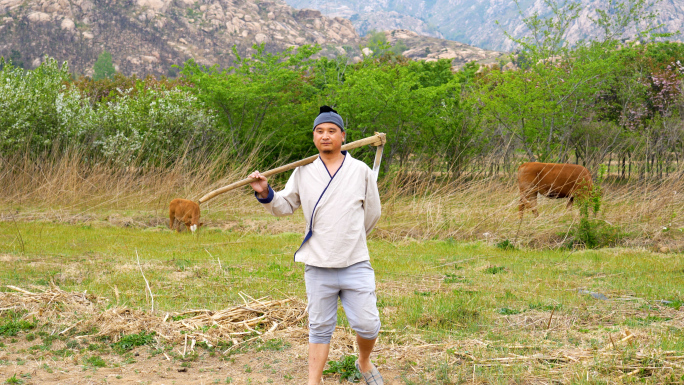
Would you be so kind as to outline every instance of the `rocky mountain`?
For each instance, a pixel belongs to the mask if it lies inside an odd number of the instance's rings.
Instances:
[[[491,50],[512,51],[516,45],[504,35],[504,30],[519,38],[527,32],[515,2],[502,0],[346,0],[342,6],[338,0],[285,0],[295,8],[312,8],[321,10],[324,15],[337,15],[350,18],[359,32],[363,34],[369,30],[386,30],[388,25],[393,29],[400,28],[408,29],[418,33],[438,36]],[[608,3],[606,0],[580,0],[582,4],[582,11],[579,18],[571,25],[567,40],[571,42],[596,36],[601,32],[593,26],[590,17],[596,16],[596,9],[605,9]],[[660,31],[673,32],[680,30],[684,31],[684,2],[680,0],[661,0],[651,9],[659,13],[657,23],[664,25]],[[537,12],[541,15],[549,15],[549,9],[544,4],[544,0],[519,0],[518,3],[525,17]],[[629,38],[634,31],[625,31],[625,37]],[[410,23],[405,21],[408,15],[412,18]],[[423,23],[417,23],[412,19],[417,19]]]
[[[11,57],[16,61],[22,61],[27,68],[36,67],[45,53],[61,61],[68,60],[73,71],[83,74],[91,74],[94,61],[103,50],[111,52],[116,70],[128,74],[147,74],[168,75],[172,64],[181,64],[191,57],[203,65],[219,64],[227,67],[234,58],[232,47],[236,46],[240,55],[252,52],[253,43],[264,43],[267,50],[273,52],[282,51],[288,47],[319,43],[323,48],[322,55],[334,56],[345,52],[344,47],[358,52],[361,39],[349,20],[341,18],[329,18],[314,10],[296,10],[280,1],[222,0],[200,2],[193,0],[0,0],[0,56]]]
[[[172,64],[181,64],[191,58],[207,66],[217,64],[227,68],[235,58],[231,47],[236,46],[239,55],[253,53],[253,43],[264,43],[267,51],[276,52],[306,44],[320,44],[323,49],[320,54],[330,57],[345,54],[360,61],[361,49],[367,42],[358,34],[350,20],[339,16],[325,17],[317,10],[305,9],[297,10],[280,0],[40,0],[0,0],[0,56],[9,57],[26,68],[36,68],[46,54],[60,61],[68,61],[73,72],[89,75],[98,56],[105,50],[111,53],[116,70],[128,74],[175,75]],[[404,31],[399,31],[388,35],[388,41],[395,42],[401,38],[409,49],[406,54],[417,59],[453,58],[455,67],[472,60],[489,60],[502,54]]]

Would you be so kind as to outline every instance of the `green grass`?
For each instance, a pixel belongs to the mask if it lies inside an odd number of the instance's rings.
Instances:
[[[8,378],[5,382],[7,384],[22,384],[25,382],[22,380],[17,378],[15,373],[12,377]]]
[[[25,319],[21,319],[23,312],[15,312],[14,310],[10,310],[5,313],[0,315],[0,336],[15,336],[21,331],[27,331],[35,328],[36,324],[35,320],[32,322]]]
[[[256,348],[256,351],[282,351],[290,348],[292,344],[280,338],[276,339],[272,339],[264,341],[261,345]]]
[[[137,334],[132,334],[121,336],[119,340],[111,346],[115,349],[114,350],[120,353],[123,353],[132,349],[136,347],[150,344],[154,342],[154,338],[155,332],[149,333],[142,331]]]
[[[446,341],[488,341],[466,353],[484,359],[508,354],[529,355],[568,347],[596,351],[603,349],[625,329],[649,337],[639,339],[639,346],[684,352],[682,331],[669,324],[684,298],[682,280],[684,261],[680,256],[628,249],[605,249],[585,251],[512,249],[505,250],[477,242],[457,242],[449,240],[391,242],[371,237],[369,246],[376,275],[378,304],[384,329],[397,331],[380,336],[384,343],[411,344],[442,344]],[[220,310],[242,302],[239,292],[256,298],[264,296],[306,298],[303,275],[304,266],[293,261],[292,255],[302,241],[300,233],[265,234],[204,229],[196,237],[188,233],[177,234],[158,227],[140,228],[118,227],[96,222],[87,226],[42,222],[18,222],[9,226],[0,226],[0,282],[36,291],[54,281],[62,290],[88,293],[108,298],[112,306],[117,305],[146,309],[151,307],[140,270],[141,266],[155,296],[155,310],[164,311],[204,308]],[[406,383],[449,383],[472,380],[473,376],[498,384],[502,378],[523,382],[528,378],[524,364],[464,366],[456,354],[449,360],[423,367],[420,375],[406,366]],[[49,338],[28,326],[33,321],[5,312],[0,319],[1,342],[9,344],[8,336],[26,332],[25,339],[44,338],[35,350],[50,349]],[[106,351],[108,346],[120,353],[154,341],[150,334],[121,335],[114,345],[89,345],[87,351]],[[254,346],[254,350],[279,351],[291,348],[288,341],[273,339]],[[609,299],[603,301],[585,293],[601,293]],[[343,312],[339,311],[340,323],[347,326]],[[524,346],[526,350],[509,350],[508,346]],[[580,375],[570,382],[587,383]],[[80,347],[70,343],[66,342],[67,351]],[[23,252],[19,246],[18,233],[23,240]],[[600,373],[600,362],[592,369]],[[543,370],[533,375],[547,375]],[[16,326],[22,320],[29,324]],[[12,291],[3,285],[0,290]]]
[[[162,311],[195,308],[219,309],[241,301],[240,291],[255,297],[270,295],[275,297],[294,296],[305,298],[302,264],[294,263],[292,256],[301,241],[301,234],[264,235],[215,230],[202,231],[198,237],[187,233],[176,234],[160,228],[122,228],[95,224],[88,226],[34,222],[18,222],[16,226],[0,226],[0,253],[7,255],[0,269],[0,282],[24,287],[28,284],[46,286],[52,281],[67,291],[84,291],[108,298],[115,304],[146,308],[150,305],[136,255],[155,295],[155,306]],[[595,251],[508,250],[504,252],[484,244],[437,241],[393,243],[371,239],[369,244],[378,287],[379,306],[391,308],[382,323],[390,327],[412,326],[440,330],[448,325],[440,318],[457,320],[449,326],[461,325],[449,332],[485,326],[489,318],[503,308],[550,310],[557,307],[565,309],[595,305],[597,301],[589,295],[579,295],[576,289],[580,288],[614,297],[628,295],[648,301],[656,301],[682,297],[680,281],[684,263],[682,259],[626,249],[610,249]],[[15,241],[17,230],[21,233],[25,247],[25,253],[18,252]],[[6,330],[14,330],[14,324],[5,323]]]
[[[103,368],[107,366],[105,360],[98,356],[91,356],[84,359],[84,363],[93,367],[98,368]]]

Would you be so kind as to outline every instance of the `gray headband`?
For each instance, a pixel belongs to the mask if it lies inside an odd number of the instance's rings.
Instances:
[[[328,106],[321,106],[319,115],[316,118],[313,125],[314,130],[319,124],[326,123],[332,123],[336,125],[344,132],[344,122],[342,118],[335,110]]]

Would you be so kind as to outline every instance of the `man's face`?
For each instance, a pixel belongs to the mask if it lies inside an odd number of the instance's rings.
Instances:
[[[313,135],[314,143],[320,153],[335,153],[341,151],[341,147],[346,135],[338,126],[333,123],[320,123],[314,130]]]

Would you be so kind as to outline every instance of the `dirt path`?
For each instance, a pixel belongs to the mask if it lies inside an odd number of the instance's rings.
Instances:
[[[186,384],[190,385],[213,384],[306,384],[306,344],[298,343],[280,351],[250,351],[224,357],[199,349],[195,361],[184,361],[175,359],[163,354],[150,354],[150,347],[140,347],[123,356],[112,354],[103,355],[91,354],[87,351],[64,359],[54,358],[52,354],[32,354],[27,351],[29,343],[20,340],[15,343],[7,343],[0,353],[0,382],[4,383],[14,376],[25,385],[35,384],[64,385],[108,384],[144,384],[157,385]],[[400,372],[386,364],[377,364],[388,384],[404,384]],[[87,358],[98,356],[104,360],[106,367],[96,367],[87,363]],[[326,384],[339,384],[339,376],[327,376],[324,380]],[[339,352],[332,351],[330,359],[339,359]]]

